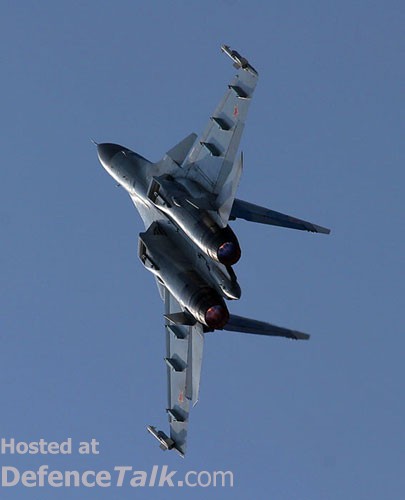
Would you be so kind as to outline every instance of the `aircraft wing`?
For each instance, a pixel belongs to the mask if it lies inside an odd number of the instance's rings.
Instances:
[[[235,191],[240,177],[241,169],[236,165],[236,173],[232,176],[232,171],[252,96],[258,80],[258,74],[248,61],[235,51],[231,50],[228,46],[223,45],[221,49],[234,61],[234,66],[238,68],[238,72],[229,85],[225,94],[212,115],[203,133],[191,149],[182,166],[179,170],[178,175],[187,177],[197,182],[210,192],[220,196],[222,189],[228,178],[232,177],[232,186],[227,188],[230,192]]]
[[[175,317],[177,312],[181,314],[181,306],[166,288],[162,285],[165,307],[165,317],[170,317],[165,321],[166,339],[166,354],[165,361],[167,365],[167,380],[168,402],[167,410],[170,428],[170,437],[150,425],[147,430],[159,440],[162,449],[176,449],[182,457],[186,451],[188,425],[190,410],[197,403],[198,399],[204,340],[203,326],[198,323],[192,325],[176,324],[169,319]]]

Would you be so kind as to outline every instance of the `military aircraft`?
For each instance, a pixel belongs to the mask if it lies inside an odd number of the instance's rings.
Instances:
[[[168,151],[160,161],[154,163],[127,148],[117,144],[105,143],[97,144],[99,160],[108,173],[128,192],[144,223],[146,230],[139,235],[138,255],[144,267],[154,275],[163,302],[166,336],[166,357],[168,384],[168,404],[167,411],[170,427],[170,436],[152,426],[146,428],[159,442],[163,450],[174,449],[184,457],[190,409],[198,402],[204,339],[205,333],[217,330],[223,330],[304,340],[310,339],[307,334],[229,313],[225,300],[237,300],[242,293],[232,266],[241,258],[241,249],[237,238],[228,223],[238,218],[249,221],[320,233],[330,233],[329,229],[235,198],[243,166],[243,156],[237,154],[248,110],[258,78],[258,73],[248,60],[225,44],[220,49],[231,58],[237,71],[201,136],[192,133]]]

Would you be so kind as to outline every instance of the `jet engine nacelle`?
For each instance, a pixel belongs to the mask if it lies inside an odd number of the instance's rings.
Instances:
[[[160,282],[164,285],[187,312],[197,321],[211,329],[222,329],[227,323],[229,319],[229,313],[224,301],[217,291],[209,285],[205,279],[197,272],[180,245],[175,245],[163,227],[155,221],[145,233],[141,233],[139,237],[139,257],[144,266],[154,274]]]
[[[211,329],[222,329],[229,322],[229,313],[224,301],[214,289],[207,286],[203,288],[200,288],[190,297],[188,309],[199,322],[207,326]]]
[[[230,226],[220,227],[210,212],[216,209],[209,202],[208,195],[204,197],[195,198],[190,193],[181,183],[168,176],[161,177],[152,179],[147,195],[154,205],[171,218],[204,253],[214,260],[228,266],[235,264],[240,259],[241,251],[239,243]]]

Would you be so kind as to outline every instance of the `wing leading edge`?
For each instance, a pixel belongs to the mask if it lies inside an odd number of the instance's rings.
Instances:
[[[210,192],[219,195],[234,165],[249,107],[258,79],[258,72],[239,54],[225,45],[220,49],[230,56],[238,70],[237,74],[228,86],[228,89],[212,115],[204,131],[190,151],[177,175],[188,178],[197,182]]]

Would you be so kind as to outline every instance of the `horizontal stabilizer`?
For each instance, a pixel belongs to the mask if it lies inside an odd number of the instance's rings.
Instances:
[[[330,234],[330,229],[284,214],[238,199],[235,199],[231,212],[230,219],[234,219],[238,218],[253,222],[284,227],[289,228],[319,233]]]
[[[225,325],[224,330],[231,331],[254,334],[269,336],[278,336],[298,340],[309,340],[310,335],[297,331],[277,326],[269,323],[251,319],[235,315],[230,315],[230,318],[227,324]]]
[[[191,149],[197,137],[196,133],[192,133],[185,138],[175,146],[169,150],[166,154],[169,157],[177,164],[180,166],[184,161]]]

